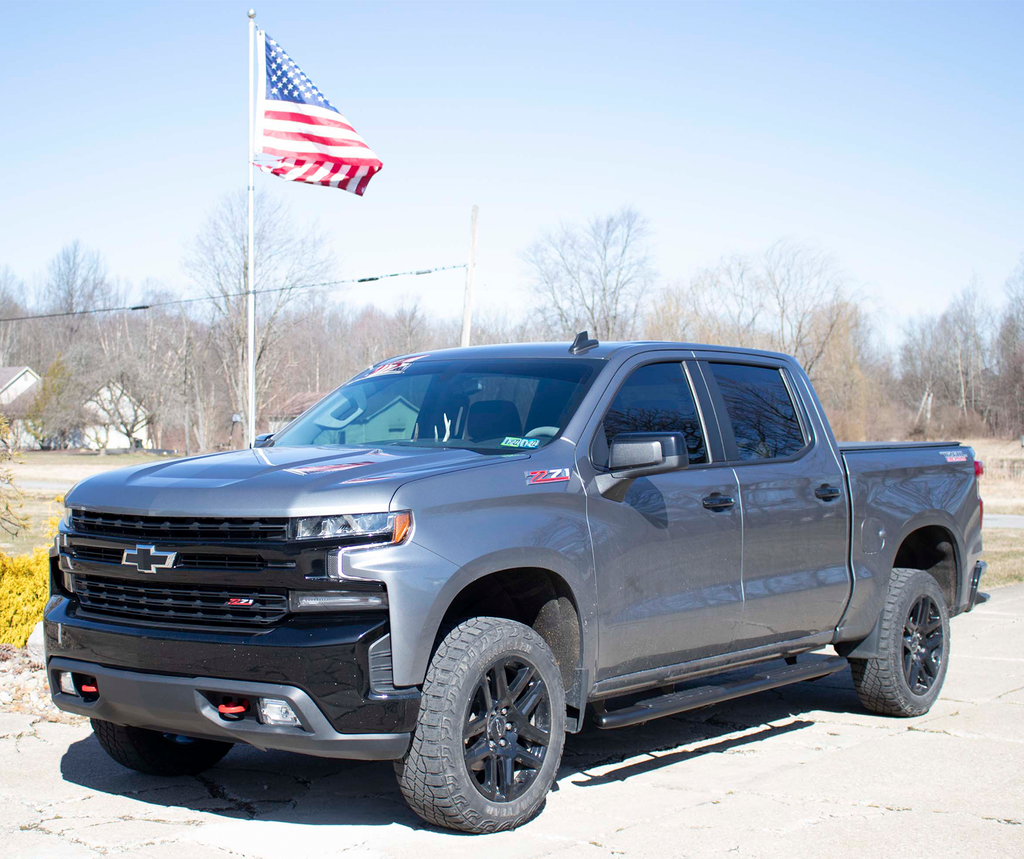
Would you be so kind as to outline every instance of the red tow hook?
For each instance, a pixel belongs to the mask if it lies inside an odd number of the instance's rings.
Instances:
[[[98,686],[90,684],[82,683],[80,688],[83,693],[90,694],[98,694]]]
[[[219,705],[217,709],[222,718],[228,720],[240,720],[249,709],[250,705],[248,699],[242,699],[236,702],[228,701]]]

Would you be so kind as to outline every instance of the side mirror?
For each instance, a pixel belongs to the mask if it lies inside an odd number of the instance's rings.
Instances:
[[[273,433],[265,433],[256,435],[255,440],[254,447],[268,447],[272,446]]]
[[[680,470],[689,467],[689,457],[685,436],[679,432],[643,432],[639,433],[623,433],[614,437],[609,446],[609,472],[597,475],[597,490],[609,500],[621,501],[636,478]]]

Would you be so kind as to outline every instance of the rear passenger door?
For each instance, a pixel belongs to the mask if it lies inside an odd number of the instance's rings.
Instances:
[[[717,357],[700,363],[716,408],[726,455],[738,478],[743,519],[743,613],[734,648],[744,649],[816,635],[832,629],[839,620],[849,595],[847,498],[841,464],[824,429],[807,413],[795,391],[795,380],[782,360]]]

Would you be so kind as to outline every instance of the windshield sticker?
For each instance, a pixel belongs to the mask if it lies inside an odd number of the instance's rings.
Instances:
[[[515,437],[505,437],[500,446],[528,449],[534,449],[539,447],[540,439],[536,439]]]
[[[959,462],[967,462],[967,456],[966,451],[956,450],[939,451],[939,453],[945,458],[948,463]]]
[[[300,475],[318,474],[345,470],[378,464],[372,461],[360,461],[347,463],[312,466],[307,466],[285,469],[289,473]]]
[[[561,469],[539,470],[526,472],[526,481],[528,485],[536,485],[563,482],[569,482],[572,468],[559,468]]]
[[[429,356],[427,354],[423,354],[401,359],[385,362],[369,371],[366,377],[370,377],[388,374],[398,374],[402,373],[415,361]]]

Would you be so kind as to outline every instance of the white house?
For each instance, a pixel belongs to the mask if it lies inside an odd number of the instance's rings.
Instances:
[[[39,449],[39,443],[28,431],[26,419],[38,393],[42,380],[39,374],[27,366],[0,367],[0,410],[10,421],[14,446],[24,449]],[[87,421],[81,429],[80,441],[76,446],[89,449],[126,449],[130,447],[128,436],[110,425],[110,416],[118,411],[145,415],[140,406],[129,401],[125,393],[107,385],[91,401],[82,407]],[[136,444],[149,449],[153,446],[147,425],[135,433]]]

